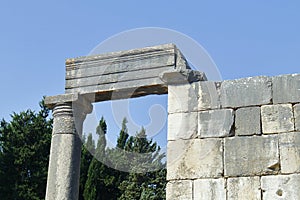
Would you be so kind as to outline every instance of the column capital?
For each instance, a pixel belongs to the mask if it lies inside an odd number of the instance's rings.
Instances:
[[[51,96],[45,98],[45,103],[49,108],[53,110],[54,123],[53,126],[53,134],[77,134],[81,136],[82,129],[82,125],[86,115],[92,112],[93,108],[92,103],[88,97],[77,94],[62,94],[64,95]]]
[[[81,95],[77,93],[72,93],[68,94],[64,94],[53,96],[47,96],[45,99],[45,105],[49,108],[53,110],[54,110],[55,107],[58,106],[65,104],[73,104],[72,107],[80,107],[80,109],[83,109],[86,114],[91,113],[93,108],[92,105],[92,99],[88,96],[90,95]]]

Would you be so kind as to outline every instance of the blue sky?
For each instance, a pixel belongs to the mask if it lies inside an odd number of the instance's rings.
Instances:
[[[19,112],[29,108],[36,110],[43,95],[54,95],[64,93],[64,80],[65,72],[64,63],[66,58],[86,55],[96,46],[107,38],[120,32],[135,28],[150,27],[159,27],[171,29],[184,33],[195,40],[205,48],[217,65],[223,79],[230,79],[260,75],[274,75],[294,73],[300,73],[300,1],[284,1],[280,0],[264,1],[253,0],[247,1],[230,0],[226,1],[195,1],[163,1],[159,0],[145,1],[130,0],[124,1],[91,1],[65,0],[39,1],[35,0],[21,1],[0,1],[0,26],[1,32],[0,43],[1,61],[0,66],[1,72],[0,85],[1,93],[0,118],[9,119],[9,115],[14,111]]]

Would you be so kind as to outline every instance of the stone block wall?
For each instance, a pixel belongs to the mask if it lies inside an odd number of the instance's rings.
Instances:
[[[228,80],[221,82],[195,82],[190,84],[168,85],[168,130],[167,175],[168,182],[167,187],[167,200],[177,199],[218,200],[253,200],[300,199],[300,74],[271,77],[265,76]]]

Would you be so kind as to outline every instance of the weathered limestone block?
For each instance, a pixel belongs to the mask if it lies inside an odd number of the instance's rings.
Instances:
[[[168,88],[168,112],[170,113],[183,112],[188,112],[197,111],[198,104],[198,100],[197,93],[198,93],[197,89],[196,84],[192,84],[186,83],[188,84],[176,85],[169,85]]]
[[[270,104],[272,97],[272,90],[271,92],[272,84],[270,77],[260,76],[258,77],[252,77],[240,79],[223,81],[221,85],[221,105],[224,109],[224,107],[241,107],[246,106],[257,105]]]
[[[189,113],[173,113],[168,115],[168,121],[173,123],[169,123],[168,128],[168,140],[186,139],[190,139],[196,137],[198,129],[198,113],[196,112],[193,112]]]
[[[295,104],[293,108],[294,108],[294,112],[295,124],[295,129],[296,131],[300,131],[300,104]]]
[[[273,174],[277,173],[280,169],[279,161],[278,144],[278,139],[277,135],[271,135],[269,136],[263,136],[243,137],[225,138],[225,156],[224,161],[225,167],[224,171],[226,177],[243,176],[250,176],[266,174]]]
[[[208,138],[210,139],[197,139],[185,140],[169,141],[167,151],[167,180],[182,179],[210,178],[219,177],[223,174],[223,148],[222,139]]]
[[[166,190],[166,200],[189,200],[193,199],[193,182],[190,180],[177,180],[175,181],[171,181],[167,183]]]
[[[261,132],[260,110],[260,107],[248,107],[244,108],[241,108],[237,110],[236,109],[235,126],[235,134],[238,135],[249,135],[260,134]]]
[[[198,127],[199,129],[198,133],[201,138],[216,137],[223,137],[228,136],[231,134],[230,132],[233,125],[234,119],[233,110],[231,109],[220,109],[222,110],[218,110],[200,111],[199,114],[198,119],[199,123]]]
[[[204,110],[220,108],[220,94],[219,96],[220,90],[219,85],[221,84],[217,82],[207,81],[200,81],[199,83],[198,81],[199,87],[199,92],[198,109],[200,110]]]
[[[199,200],[210,200],[208,199],[215,200],[225,200],[226,198],[226,194],[225,183],[224,179],[198,179],[194,181],[194,199]]]
[[[262,131],[264,134],[275,133],[289,132],[294,130],[294,120],[293,116],[292,105],[290,104],[279,104],[277,105],[266,105],[261,107],[262,128]]]
[[[296,103],[300,102],[300,74],[294,74],[290,75],[284,75],[273,77],[273,102],[276,103]]]
[[[300,132],[293,132],[289,133],[286,133],[279,135],[280,141],[279,145],[280,149],[281,171],[283,173],[291,173],[300,172]]]
[[[300,198],[300,192],[299,188],[300,182],[300,175],[298,174],[294,174],[290,175],[286,175],[268,176],[263,176],[261,179],[261,187],[263,191],[263,200],[283,200],[281,199],[288,200],[299,200]]]
[[[239,177],[237,178],[228,178],[227,183],[227,192],[228,197],[226,198],[229,200],[261,200],[260,180],[260,178],[258,177]]]

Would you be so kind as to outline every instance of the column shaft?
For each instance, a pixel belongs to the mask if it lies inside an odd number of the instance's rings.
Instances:
[[[76,130],[75,122],[72,110],[72,103],[66,103],[62,104],[59,104],[54,107],[53,112],[54,121],[51,145],[49,166],[48,171],[48,175],[46,195],[46,200],[78,199],[79,182],[80,172],[81,143],[80,137]],[[81,122],[76,122],[77,123],[83,123]]]

